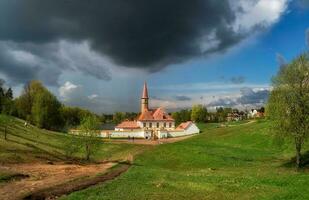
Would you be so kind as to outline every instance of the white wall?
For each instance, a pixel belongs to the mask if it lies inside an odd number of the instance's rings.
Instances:
[[[168,137],[178,137],[190,135],[194,134],[198,134],[200,131],[197,126],[193,123],[191,123],[187,129],[183,130],[171,131],[168,133]]]
[[[112,138],[128,138],[130,135],[130,137],[141,138],[145,138],[145,134],[144,131],[140,130],[141,131],[101,131],[101,137],[108,137],[110,136]]]
[[[101,131],[101,137],[109,137],[110,134],[111,138],[129,138],[127,137],[144,138],[152,136],[150,135],[151,131],[143,130],[134,130],[132,131],[128,130],[118,131],[108,130],[105,130]],[[191,123],[187,129],[183,130],[159,130],[158,132],[158,136],[159,138],[174,137],[178,137],[190,135],[199,133],[200,130],[198,128],[194,123]]]
[[[171,131],[168,133],[168,137],[177,137],[186,136],[187,134],[184,130],[181,130],[177,131]]]
[[[161,138],[167,138],[168,136],[168,131],[164,130],[160,130],[159,132],[158,130],[158,137]]]
[[[186,130],[185,128],[185,132],[188,134],[186,135],[196,134],[200,132],[199,128],[193,123],[191,123],[191,124]]]

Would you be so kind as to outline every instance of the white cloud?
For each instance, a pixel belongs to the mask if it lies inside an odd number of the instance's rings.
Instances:
[[[99,97],[99,95],[95,94],[91,94],[93,95],[89,95],[88,98],[91,100],[95,99]]]
[[[82,92],[82,86],[73,84],[69,81],[67,81],[59,88],[59,92],[60,96],[64,101],[68,101],[73,98],[81,95],[83,94],[79,94]]]
[[[249,31],[257,26],[267,27],[278,21],[280,17],[287,9],[290,0],[259,0],[255,1],[241,0],[231,0],[232,5],[233,5],[235,10],[241,10],[236,13],[236,20],[233,27],[236,32],[241,31],[245,31],[245,32]]]

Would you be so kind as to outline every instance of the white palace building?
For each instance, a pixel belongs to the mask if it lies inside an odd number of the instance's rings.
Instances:
[[[105,130],[101,131],[101,137],[118,138],[136,138],[153,139],[173,137],[178,137],[190,135],[199,133],[200,131],[194,123],[190,121],[182,123],[179,126],[175,127],[175,121],[163,108],[151,109],[149,107],[149,99],[147,85],[145,81],[144,85],[141,100],[141,112],[137,119],[133,121],[129,121],[127,120],[122,122],[115,127],[115,130]]]

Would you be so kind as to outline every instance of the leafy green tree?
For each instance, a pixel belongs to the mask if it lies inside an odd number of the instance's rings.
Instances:
[[[10,88],[6,89],[4,85],[5,81],[1,79],[0,80],[0,113],[3,113],[8,115],[12,115],[15,110],[15,105],[13,99],[13,90]]]
[[[202,105],[195,105],[192,107],[191,116],[191,120],[197,122],[206,122],[207,120],[207,108]]]
[[[81,124],[82,119],[88,116],[94,115],[94,116],[96,115],[87,110],[76,107],[74,107],[62,106],[61,110],[61,114],[63,118],[65,123],[65,127],[66,129],[75,128]]]
[[[103,114],[105,113],[101,114],[100,119],[101,122],[104,123],[109,123],[113,122],[113,115],[111,114]]]
[[[19,117],[28,121],[32,121],[31,115],[32,111],[33,103],[36,95],[37,95],[46,90],[45,88],[40,81],[34,80],[33,80],[28,83],[25,86],[21,96],[16,99],[16,106],[18,113],[18,117]]]
[[[125,115],[125,119],[131,120],[135,120],[137,118],[138,114],[133,112],[126,112]]]
[[[2,113],[9,115],[12,115],[15,109],[15,105],[13,99],[13,92],[11,88],[9,88],[9,89],[5,91],[4,87],[3,89],[2,87],[3,92],[4,92],[6,93],[2,96],[1,100],[2,104]]]
[[[309,131],[309,58],[308,54],[302,54],[290,63],[281,68],[276,77],[273,78],[273,89],[271,92],[267,108],[267,115],[271,120],[273,125],[272,129],[278,138],[285,139],[291,139],[294,141],[296,156],[296,165],[298,169],[301,165],[301,150],[305,141],[308,137]]]
[[[233,112],[233,109],[231,108],[226,108],[220,107],[216,109],[216,118],[218,122],[222,122],[226,121],[228,114],[229,113]]]
[[[217,113],[215,112],[210,112],[206,115],[208,116],[207,119],[209,122],[218,122]]]
[[[187,109],[184,109],[180,111],[181,122],[184,122],[192,120],[191,119],[191,110]]]
[[[41,128],[49,129],[54,130],[60,130],[63,126],[63,122],[62,118],[60,114],[61,104],[54,95],[49,92],[43,85],[40,81],[33,80],[26,84],[23,91],[21,96],[16,99],[16,106],[17,112],[19,117],[28,121],[32,123]]]
[[[122,112],[116,112],[113,116],[113,123],[118,124],[126,119],[126,114]]]
[[[5,91],[4,85],[5,81],[1,79],[0,79],[0,114],[3,110],[6,102]]]
[[[63,124],[62,119],[60,114],[61,104],[54,95],[53,95],[46,89],[41,91],[39,92],[41,93],[36,94],[33,101],[32,110],[31,112],[32,120],[36,126],[40,128],[44,128],[52,130],[57,130],[61,129]]]
[[[8,127],[9,127],[11,122],[11,118],[9,116],[5,115],[0,115],[0,125],[3,127],[0,127],[4,130],[2,130],[4,134],[4,139],[7,140],[8,131]]]
[[[82,140],[83,138],[78,136],[72,135],[68,135],[68,138],[65,140],[64,145],[64,152],[67,159],[72,159],[76,153],[80,152],[82,146]]]
[[[173,112],[172,115],[173,119],[175,120],[175,124],[178,125],[183,122],[190,121],[191,119],[191,110],[186,109],[182,109],[184,110],[181,110],[177,112]]]
[[[174,112],[173,111],[172,116],[175,121],[176,126],[180,124],[182,122],[180,113],[178,112]]]
[[[10,88],[6,91],[5,96],[5,97],[11,100],[13,100],[13,90]]]
[[[88,116],[82,120],[82,122],[80,126],[80,131],[79,136],[83,136],[83,138],[79,141],[81,141],[81,145],[84,149],[85,154],[85,158],[88,162],[90,160],[91,156],[95,155],[97,153],[102,142],[98,136],[99,136],[98,127],[100,123],[97,117],[93,116]]]

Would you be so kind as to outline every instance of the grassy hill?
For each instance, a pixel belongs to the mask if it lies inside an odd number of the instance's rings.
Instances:
[[[265,121],[257,122],[228,127],[218,128],[213,123],[208,126],[203,125],[204,133],[186,140],[177,143],[161,145],[138,156],[135,161],[135,165],[130,168],[128,172],[111,182],[74,193],[62,199],[160,199],[213,199],[309,199],[309,188],[307,184],[309,181],[309,176],[308,169],[298,173],[292,168],[285,165],[293,155],[293,149],[274,145],[271,137],[268,132],[269,128],[269,122]]]
[[[65,161],[65,146],[68,145],[70,140],[74,139],[74,136],[63,133],[54,132],[40,129],[30,125],[27,127],[24,126],[24,121],[16,118],[3,115],[0,115],[0,122],[5,118],[6,123],[0,123],[0,163],[18,163],[25,162],[48,161]],[[124,144],[114,144],[102,142],[99,153],[94,160],[112,160],[125,159],[130,154],[134,154],[147,147],[142,145]],[[4,139],[4,128],[7,127],[7,140]],[[77,157],[82,158],[82,152],[78,152]]]

